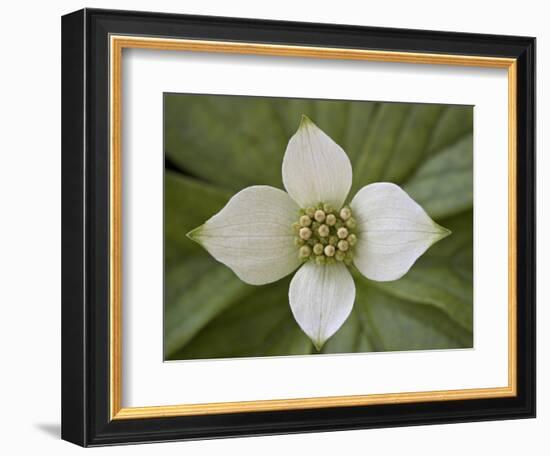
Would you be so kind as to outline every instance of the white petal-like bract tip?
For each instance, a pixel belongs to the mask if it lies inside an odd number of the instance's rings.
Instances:
[[[290,195],[299,206],[304,208],[322,203],[327,203],[338,209],[344,204],[352,183],[352,169],[350,161],[343,149],[318,127],[306,116],[302,116],[301,122],[297,131],[290,139],[283,159],[282,172],[284,186]]]
[[[267,186],[253,186],[244,189],[232,197],[223,209],[201,226],[188,233],[188,237],[199,243],[217,260],[231,268],[240,279],[249,284],[260,285],[276,281],[289,274],[299,266],[300,262],[298,251],[294,243],[294,234],[291,227],[299,215],[299,208],[286,192]]]
[[[390,183],[375,183],[363,187],[352,200],[351,207],[357,220],[357,243],[355,247],[354,264],[365,277],[377,281],[392,281],[400,278],[407,273],[415,262],[431,245],[451,234],[450,230],[442,227],[433,221],[419,204],[414,201],[408,194],[397,185]]]
[[[352,309],[355,298],[355,285],[352,277],[347,268],[341,263],[329,265],[317,265],[310,260],[298,270],[291,281],[289,293],[290,306],[295,319],[299,325],[312,341],[316,348],[320,350],[326,341],[338,330],[348,317]]]

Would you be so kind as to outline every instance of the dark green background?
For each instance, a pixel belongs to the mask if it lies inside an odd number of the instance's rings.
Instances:
[[[201,95],[165,94],[164,103],[166,172],[165,177],[165,316],[164,345],[166,360],[303,354],[318,353],[293,319],[288,302],[290,276],[270,285],[251,286],[241,282],[229,268],[217,262],[204,249],[184,236],[221,209],[232,195],[250,185],[266,184],[282,188],[281,163],[288,141],[297,129],[302,114],[306,115],[345,149],[353,165],[353,185],[348,200],[365,184],[383,181],[399,183],[439,224],[452,230],[453,234],[431,247],[402,279],[392,282],[373,282],[352,271],[356,285],[356,299],[352,313],[346,322],[324,346],[321,353],[341,353],[375,351],[472,348],[473,314],[472,248],[473,164],[472,145],[473,107],[418,104],[311,100]]]

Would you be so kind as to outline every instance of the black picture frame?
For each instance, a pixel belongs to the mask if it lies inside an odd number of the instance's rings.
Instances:
[[[62,24],[62,438],[79,445],[88,446],[175,440],[371,428],[535,417],[535,38],[473,34],[198,16],[89,9],[85,9],[63,16]],[[272,411],[117,420],[110,419],[109,280],[109,38],[112,34],[149,36],[359,49],[517,58],[517,221],[517,285],[517,395],[513,397]]]

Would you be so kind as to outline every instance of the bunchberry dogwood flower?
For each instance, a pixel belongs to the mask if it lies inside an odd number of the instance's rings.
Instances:
[[[375,183],[362,187],[349,203],[345,205],[352,183],[352,166],[344,150],[304,115],[299,128],[289,141],[282,164],[282,178],[286,192],[270,186],[251,186],[235,194],[222,210],[187,235],[200,244],[217,260],[231,268],[242,281],[255,286],[274,282],[297,270],[290,283],[289,302],[294,318],[318,350],[343,324],[351,312],[355,298],[355,283],[348,268],[355,267],[363,276],[375,281],[394,281],[405,275],[419,257],[434,243],[450,234],[448,230],[435,223],[405,191],[393,183]]]

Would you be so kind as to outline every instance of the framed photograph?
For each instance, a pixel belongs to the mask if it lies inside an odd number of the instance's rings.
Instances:
[[[86,9],[62,17],[62,175],[63,181],[62,438],[82,446],[535,417],[535,38]]]

